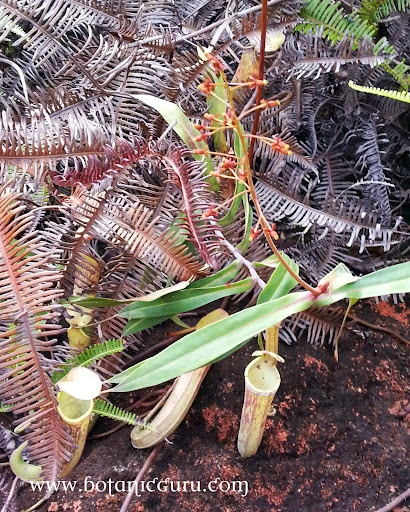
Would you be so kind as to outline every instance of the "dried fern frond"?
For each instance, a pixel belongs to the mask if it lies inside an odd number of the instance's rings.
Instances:
[[[52,0],[21,0],[17,2],[13,0],[0,0],[0,14],[7,15],[0,24],[1,33],[0,41],[4,40],[15,26],[23,22],[31,26],[23,36],[13,43],[14,46],[24,45],[25,50],[31,53],[34,66],[40,66],[51,65],[55,71],[60,69],[61,62],[70,61],[79,73],[88,79],[96,89],[100,89],[99,85],[82,65],[75,56],[83,45],[83,40],[87,39],[86,34],[87,17],[84,17],[84,5],[79,7],[78,2],[70,1],[56,3]],[[97,8],[89,11],[89,20],[96,16]],[[72,22],[77,19],[77,25],[74,32]]]
[[[99,291],[99,295],[119,300],[139,297],[155,291],[166,285],[168,277],[166,274],[138,257],[138,253],[133,253],[121,250],[117,252],[113,250],[109,250],[109,260],[100,282]],[[101,340],[113,337],[120,337],[127,321],[123,317],[119,316],[119,312],[124,308],[121,305],[98,310],[96,314],[99,324],[99,329],[98,333]],[[140,335],[135,335],[127,336],[127,345],[133,348],[142,343]],[[123,354],[125,358],[127,354]]]
[[[57,411],[57,405],[48,373],[55,362],[47,357],[54,344],[53,337],[61,332],[61,328],[54,323],[58,315],[55,302],[63,294],[57,287],[60,276],[53,266],[54,259],[37,233],[29,233],[33,215],[19,202],[19,195],[11,193],[4,193],[4,187],[0,192],[0,262],[0,394],[5,404],[10,406],[10,411],[17,415],[16,426],[29,421],[23,438],[29,442],[29,455],[30,461],[43,467],[43,474],[47,480],[54,481],[59,478],[63,464],[69,461],[74,450],[71,439]]]
[[[322,38],[324,34],[324,29],[322,27],[314,32],[309,30],[304,38],[298,39],[292,37],[288,38],[284,45],[283,58],[285,62],[287,61],[291,62],[290,72],[290,76],[294,76],[299,80],[302,76],[310,77],[314,74],[313,79],[317,79],[322,72],[331,72],[338,73],[343,65],[362,63],[373,67],[377,66],[387,59],[391,59],[393,49],[388,43],[386,39],[381,40],[374,45],[371,38],[367,37],[361,38],[355,48],[351,43],[351,37],[348,32],[332,47],[328,46]]]
[[[368,211],[373,211],[377,213],[379,223],[383,226],[390,226],[392,221],[391,209],[388,194],[388,187],[389,183],[386,179],[385,168],[381,161],[379,145],[387,140],[383,138],[383,133],[378,133],[379,128],[376,118],[372,117],[358,127],[364,141],[357,149],[357,153],[359,157],[357,164],[362,165],[362,169],[367,168],[368,172],[364,179],[369,183],[365,186],[364,195],[364,201],[367,205]]]
[[[168,75],[168,81],[163,86],[163,90],[169,101],[176,102],[182,93],[184,93],[183,102],[187,104],[193,88],[196,92],[196,88],[204,78],[209,68],[209,62],[199,58],[198,53],[193,50],[186,50],[178,53],[172,62],[172,66]]]
[[[339,333],[343,319],[344,313],[340,308],[325,307],[323,308],[312,308],[304,312],[294,315],[287,321],[283,324],[278,337],[288,344],[297,340],[305,332],[308,343],[316,345],[323,345],[326,340],[329,344],[333,345]]]
[[[36,178],[37,182],[41,181],[45,173],[52,173],[56,178],[59,174],[62,180],[70,176],[78,176],[82,167],[92,161],[96,167],[98,158],[104,161],[107,141],[101,127],[81,119],[71,118],[67,126],[50,119],[45,112],[32,111],[30,118],[13,119],[10,111],[4,111],[0,121],[0,139],[2,143],[0,150],[0,183],[8,179],[10,169],[20,170],[24,176],[27,172]]]
[[[221,4],[219,0],[194,0],[190,2],[186,2],[185,0],[177,0],[175,3],[176,8],[180,22],[185,29],[196,30],[208,24],[213,20],[220,15],[220,6]]]
[[[351,235],[346,245],[350,247],[359,237],[361,241],[361,252],[363,251],[366,238],[371,240],[382,239],[385,250],[389,249],[393,230],[379,225],[376,220],[369,218],[369,216],[360,204],[329,204],[319,209],[311,205],[308,198],[299,193],[292,182],[286,183],[278,179],[267,180],[260,177],[255,187],[261,204],[270,222],[275,222],[285,218],[294,224],[309,229],[314,224],[331,230],[337,233],[343,233]]]
[[[209,187],[205,180],[202,172],[200,163],[183,159],[189,155],[189,154],[184,148],[176,148],[169,154],[162,157],[163,162],[172,182],[180,189],[183,200],[181,211],[182,215],[177,225],[181,235],[187,235],[189,240],[194,244],[198,252],[204,261],[213,269],[218,270],[219,266],[215,254],[216,250],[219,245],[215,236],[215,227],[210,225],[209,220],[202,218],[203,211],[209,206],[210,198]]]
[[[184,280],[194,277],[198,277],[206,273],[203,262],[191,254],[186,246],[178,240],[178,234],[156,229],[156,219],[151,211],[138,202],[138,198],[132,198],[120,182],[115,188],[111,188],[96,195],[92,192],[85,192],[82,202],[71,214],[74,224],[66,233],[62,241],[62,247],[67,251],[68,257],[67,265],[64,271],[63,285],[67,287],[74,282],[75,274],[85,261],[81,254],[89,244],[88,240],[92,238],[100,241],[110,246],[132,254],[136,261],[145,262],[159,271],[178,279]]]
[[[0,477],[0,507],[4,508],[7,500],[7,507],[8,512],[18,512],[17,493],[13,492],[13,475],[10,469],[6,469]],[[10,500],[8,500],[10,493],[13,493]]]

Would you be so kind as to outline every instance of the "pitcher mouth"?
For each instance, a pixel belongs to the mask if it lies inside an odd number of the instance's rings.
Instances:
[[[73,425],[81,423],[84,420],[92,413],[93,407],[93,400],[79,400],[64,392],[60,391],[57,396],[58,406],[57,410],[64,422],[70,425]]]
[[[265,356],[260,356],[249,363],[245,370],[245,383],[249,390],[256,394],[267,396],[275,394],[279,387],[280,383],[280,374],[276,367],[272,362],[272,360]]]

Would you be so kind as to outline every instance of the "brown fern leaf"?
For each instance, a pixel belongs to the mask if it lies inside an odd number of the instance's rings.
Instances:
[[[180,95],[184,90],[186,93],[183,97],[187,96],[187,92],[191,95],[192,90],[203,80],[209,68],[209,62],[199,59],[197,52],[191,50],[181,51],[175,58],[170,67],[169,82],[162,87],[169,101],[176,102]]]
[[[54,301],[61,297],[62,292],[54,287],[59,279],[59,273],[51,267],[52,256],[38,234],[29,232],[33,214],[25,211],[18,194],[6,192],[4,186],[0,191],[0,393],[3,403],[10,406],[10,411],[19,416],[15,423],[19,425],[29,420],[23,439],[29,442],[29,458],[31,462],[42,466],[45,480],[56,481],[59,477],[63,464],[71,459],[74,447],[71,438],[57,412],[56,402],[48,372],[52,368],[54,361],[47,358],[53,345],[52,336],[61,332],[61,328],[53,323],[58,315]],[[53,348],[55,354],[58,348]]]
[[[187,246],[177,239],[177,235],[168,233],[164,229],[163,225],[157,226],[156,222],[158,218],[135,197],[129,193],[125,182],[121,182],[98,194],[92,191],[84,193],[70,214],[72,225],[68,228],[50,224],[50,229],[62,232],[62,239],[61,246],[66,251],[67,263],[63,273],[62,284],[69,295],[72,291],[75,277],[83,266],[85,275],[87,271],[87,260],[86,256],[89,249],[91,239],[102,242],[116,251],[124,251],[133,255],[134,261],[130,268],[135,264],[144,265],[149,265],[158,272],[166,274],[176,279],[184,280],[201,277],[208,272],[204,268],[204,263],[196,256],[191,254]]]
[[[137,158],[137,154],[130,143],[124,140],[117,139],[115,149],[108,145],[103,145],[103,156],[90,154],[85,161],[83,166],[77,165],[71,167],[63,173],[56,171],[50,172],[50,177],[56,185],[67,186],[73,186],[80,183],[87,186],[99,182],[105,177],[115,175],[123,171],[128,165],[133,163]]]
[[[118,9],[114,8],[111,1],[80,0],[70,0],[56,4],[55,0],[21,0],[17,2],[13,0],[0,0],[0,8],[3,15],[0,20],[0,41],[4,40],[16,26],[20,23],[30,27],[22,37],[14,43],[14,47],[24,43],[24,48],[33,54],[33,63],[35,67],[43,66],[52,69],[56,74],[68,61],[74,66],[77,72],[89,81],[95,89],[102,91],[100,84],[94,79],[92,71],[83,66],[77,56],[84,47],[89,35],[88,30],[89,26],[99,26],[130,38],[137,37],[139,23],[138,19],[127,19]]]
[[[125,251],[109,257],[107,264],[107,269],[100,283],[101,295],[111,298],[120,299],[139,297],[157,290],[164,286],[167,281],[167,275],[138,258],[138,254]],[[100,324],[100,334],[102,340],[120,338],[127,320],[118,315],[123,306],[117,306],[97,310],[98,319]],[[127,345],[134,347],[141,344],[141,338],[139,334],[127,336]],[[127,356],[126,353],[121,356]]]
[[[10,169],[14,169],[14,178],[28,173],[35,176],[36,180],[40,181],[48,171],[56,177],[60,175],[72,181],[72,175],[77,176],[83,167],[87,165],[89,160],[95,162],[98,157],[103,161],[106,156],[106,146],[107,140],[101,127],[82,118],[71,118],[66,126],[56,120],[51,120],[45,112],[32,112],[30,118],[13,119],[9,111],[4,111],[0,121],[0,139],[2,143],[0,147],[0,181],[6,182],[10,173]]]
[[[334,345],[335,340],[339,334],[344,315],[343,308],[328,307],[318,308],[313,308],[306,311],[295,315],[286,321],[281,330],[280,338],[289,344],[293,341],[296,341],[306,331],[307,342],[316,345],[323,345],[327,339],[328,344]]]
[[[120,202],[117,207],[121,207],[123,214],[123,219],[129,219],[127,223],[132,230],[127,231],[119,229],[118,233],[126,242],[126,249],[132,253],[142,262],[148,263],[151,267],[165,273],[166,275],[183,280],[201,277],[207,273],[202,262],[196,257],[190,253],[186,245],[179,241],[180,233],[159,232],[155,225],[157,219],[153,217],[152,212],[137,203],[128,207]],[[119,211],[112,207],[109,212],[112,217],[119,214]],[[120,228],[121,220],[118,225]]]
[[[169,155],[162,156],[162,161],[165,165],[172,182],[180,189],[183,200],[183,212],[184,216],[178,224],[186,233],[194,244],[199,253],[205,262],[209,264],[211,268],[218,269],[219,265],[216,258],[215,253],[219,245],[215,236],[210,236],[211,231],[215,232],[215,227],[210,225],[209,221],[202,218],[203,211],[208,208],[210,200],[208,185],[204,180],[201,170],[201,166],[198,162],[190,161],[184,161],[184,156],[188,156],[189,152],[181,148],[177,148]]]

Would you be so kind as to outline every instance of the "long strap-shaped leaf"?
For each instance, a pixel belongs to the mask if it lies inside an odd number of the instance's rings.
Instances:
[[[338,301],[344,298],[363,298],[392,293],[405,293],[410,291],[410,262],[383,269],[358,279],[354,278],[343,265],[339,265],[323,282],[329,282],[329,290],[315,299],[310,292],[301,292],[293,293],[239,312],[182,338],[158,354],[135,367],[132,367],[110,379],[110,382],[118,384],[113,390],[122,392],[139,389],[159,384],[184,373],[205,365],[238,348],[247,340],[291,315],[305,310],[313,305],[324,306]]]
[[[139,318],[143,318],[158,317],[166,315],[173,315],[192,310],[219,299],[230,295],[234,295],[248,291],[253,286],[253,278],[247,278],[247,279],[234,283],[217,287],[189,289],[181,290],[164,296],[151,302],[138,301],[128,306],[121,311],[121,316],[132,319]]]

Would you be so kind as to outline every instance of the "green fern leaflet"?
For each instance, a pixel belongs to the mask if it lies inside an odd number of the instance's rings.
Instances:
[[[373,94],[379,96],[387,97],[392,99],[408,103],[410,103],[410,93],[403,91],[401,92],[399,91],[382,89],[374,87],[361,86],[354,83],[353,81],[349,81],[349,86],[353,89],[361,92]]]
[[[107,356],[120,352],[124,349],[123,340],[121,339],[111,339],[113,340],[108,340],[100,344],[95,344],[88,347],[81,353],[77,355],[67,362],[60,371],[54,372],[51,376],[52,381],[55,383],[61,379],[74,367],[82,366],[86,367],[91,365],[94,362]]]

